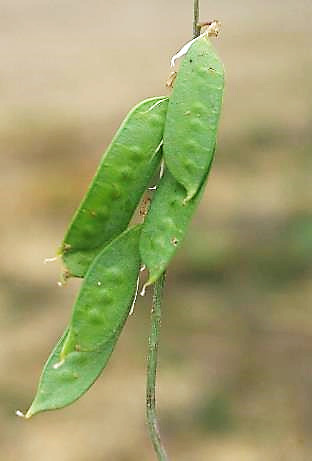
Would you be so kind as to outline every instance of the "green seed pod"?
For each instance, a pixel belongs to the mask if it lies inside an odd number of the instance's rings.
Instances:
[[[149,278],[145,287],[155,282],[166,269],[180,244],[182,243],[193,214],[202,196],[206,182],[206,178],[199,191],[193,199],[185,203],[185,189],[179,184],[167,169],[156,191],[146,218],[144,222],[140,240],[140,250],[141,258],[143,263],[149,271]],[[207,175],[208,176],[212,163],[211,161]]]
[[[93,259],[109,242],[126,229],[143,193],[147,187],[150,179],[160,163],[160,145],[162,141],[168,98],[157,97],[146,100],[135,106],[125,119],[107,150],[99,166],[94,178],[73,219],[66,234],[60,251],[69,274],[74,276],[83,277]]]
[[[43,411],[59,409],[71,404],[87,391],[97,378],[107,363],[115,346],[122,328],[122,325],[97,351],[89,352],[74,352],[69,355],[61,366],[59,366],[59,357],[68,333],[67,330],[56,346],[46,363],[42,373],[35,398],[31,406],[25,416],[27,419],[36,414]]]
[[[139,253],[139,243],[141,224],[125,232],[111,243],[99,254],[91,265],[84,281],[73,312],[71,324],[62,337],[49,358],[43,370],[35,398],[25,417],[29,418],[38,412],[61,408],[72,403],[88,390],[106,365],[116,344],[128,315],[135,297],[140,264]]]
[[[94,260],[87,273],[74,306],[69,331],[60,356],[60,360],[67,360],[67,355],[74,351],[88,352],[96,350],[106,343],[125,321],[129,313],[135,295],[140,266],[139,245],[141,226],[140,224],[126,231],[104,248]]]
[[[183,185],[186,190],[185,202],[191,200],[199,189],[207,173],[208,168],[211,162],[216,141],[217,130],[221,109],[224,86],[224,71],[223,66],[209,40],[206,36],[200,36],[191,46],[182,61],[169,102],[164,135],[164,157],[167,167],[178,182]]]

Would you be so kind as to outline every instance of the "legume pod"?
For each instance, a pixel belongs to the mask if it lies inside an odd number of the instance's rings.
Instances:
[[[102,250],[92,263],[87,273],[74,308],[70,325],[51,354],[43,370],[35,398],[25,417],[28,418],[41,411],[57,409],[69,405],[85,393],[97,378],[107,363],[115,346],[131,308],[136,292],[140,264],[139,251],[139,241],[141,224],[126,231]]]
[[[123,324],[130,310],[136,289],[140,266],[139,243],[141,225],[137,225],[123,233],[102,250],[100,254],[95,258],[87,273],[74,306],[68,335],[62,349],[60,359],[64,360],[68,354],[74,351],[90,352],[96,350],[110,338],[115,329],[119,330],[119,324]]]
[[[160,156],[159,147],[162,141],[168,98],[156,97],[144,101],[135,106],[125,119],[108,148],[98,168],[94,178],[87,192],[74,216],[65,236],[60,252],[69,275],[83,277],[93,259],[109,242],[126,229],[143,193],[160,162]]]
[[[183,185],[186,190],[185,202],[191,200],[197,193],[206,175],[211,162],[216,141],[217,130],[221,109],[224,86],[224,72],[222,64],[209,40],[206,36],[200,36],[191,46],[182,61],[169,102],[164,135],[164,143],[163,147],[165,163],[177,182]]]
[[[67,330],[57,344],[46,363],[41,376],[37,392],[34,401],[25,416],[27,419],[40,412],[62,408],[74,402],[89,389],[100,374],[107,363],[115,346],[122,328],[120,325],[120,331],[114,333],[111,338],[96,351],[90,352],[74,352],[69,355],[63,365],[59,367],[60,354],[68,333]]]
[[[166,269],[179,246],[182,242],[187,231],[188,226],[204,191],[206,182],[212,163],[211,161],[205,180],[195,197],[185,203],[185,189],[175,179],[167,169],[154,195],[150,208],[143,225],[140,241],[140,251],[142,262],[149,271],[149,279],[145,286],[147,286],[155,282]]]

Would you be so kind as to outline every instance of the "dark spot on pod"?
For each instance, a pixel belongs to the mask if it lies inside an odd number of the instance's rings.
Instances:
[[[108,202],[115,199],[119,198],[119,197],[121,193],[120,189],[115,183],[112,183],[105,185],[105,189],[103,191],[101,195],[102,197],[102,202]]]
[[[61,279],[59,283],[61,283],[61,285],[67,284],[66,283],[72,276],[72,275],[68,269],[64,269],[62,272],[61,277]]]
[[[62,253],[64,253],[70,251],[72,247],[73,246],[69,244],[64,242],[62,246]]]
[[[171,207],[175,207],[178,202],[179,201],[175,198],[174,198],[170,200],[169,204]]]

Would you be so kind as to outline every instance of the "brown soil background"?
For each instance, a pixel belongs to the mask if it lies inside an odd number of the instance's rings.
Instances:
[[[312,138],[312,59],[311,45],[312,5],[310,0],[202,1],[202,19],[220,18],[224,28],[216,45],[225,63],[227,82],[217,157],[207,190],[184,245],[170,268],[165,300],[160,359],[158,400],[162,431],[172,461],[309,461],[312,456],[311,434],[312,424],[312,269],[311,158]],[[83,194],[101,156],[118,125],[131,106],[144,97],[166,93],[164,83],[169,71],[169,58],[191,35],[192,1],[159,1],[0,0],[0,164],[1,168],[0,287],[0,459],[4,461],[154,461],[144,422],[145,363],[151,294],[138,302],[134,316],[130,318],[108,367],[93,388],[78,403],[61,411],[40,415],[28,422],[15,418],[15,409],[26,410],[34,394],[41,367],[68,319],[79,282],[72,281],[62,289],[57,286],[59,264],[43,265],[43,258],[54,255],[70,218]]]

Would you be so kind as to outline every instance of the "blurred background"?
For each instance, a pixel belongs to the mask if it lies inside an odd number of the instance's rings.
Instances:
[[[220,19],[224,29],[215,44],[226,66],[226,89],[216,162],[204,197],[184,245],[169,269],[164,308],[158,381],[158,402],[163,438],[173,461],[306,461],[312,458],[312,270],[311,157],[312,137],[312,55],[311,48],[312,4],[310,0],[235,0],[201,0],[201,20]],[[53,256],[105,148],[130,107],[143,98],[167,93],[164,83],[169,73],[169,59],[192,35],[192,1],[58,0],[0,0],[0,164],[1,168],[0,287],[0,458],[6,461],[154,461],[144,422],[145,365],[151,294],[139,300],[105,372],[92,389],[78,403],[59,412],[42,414],[27,422],[15,417],[15,409],[26,410],[32,400],[42,365],[69,318],[79,281],[70,281],[66,287],[58,287],[60,262],[43,266],[43,258]]]

